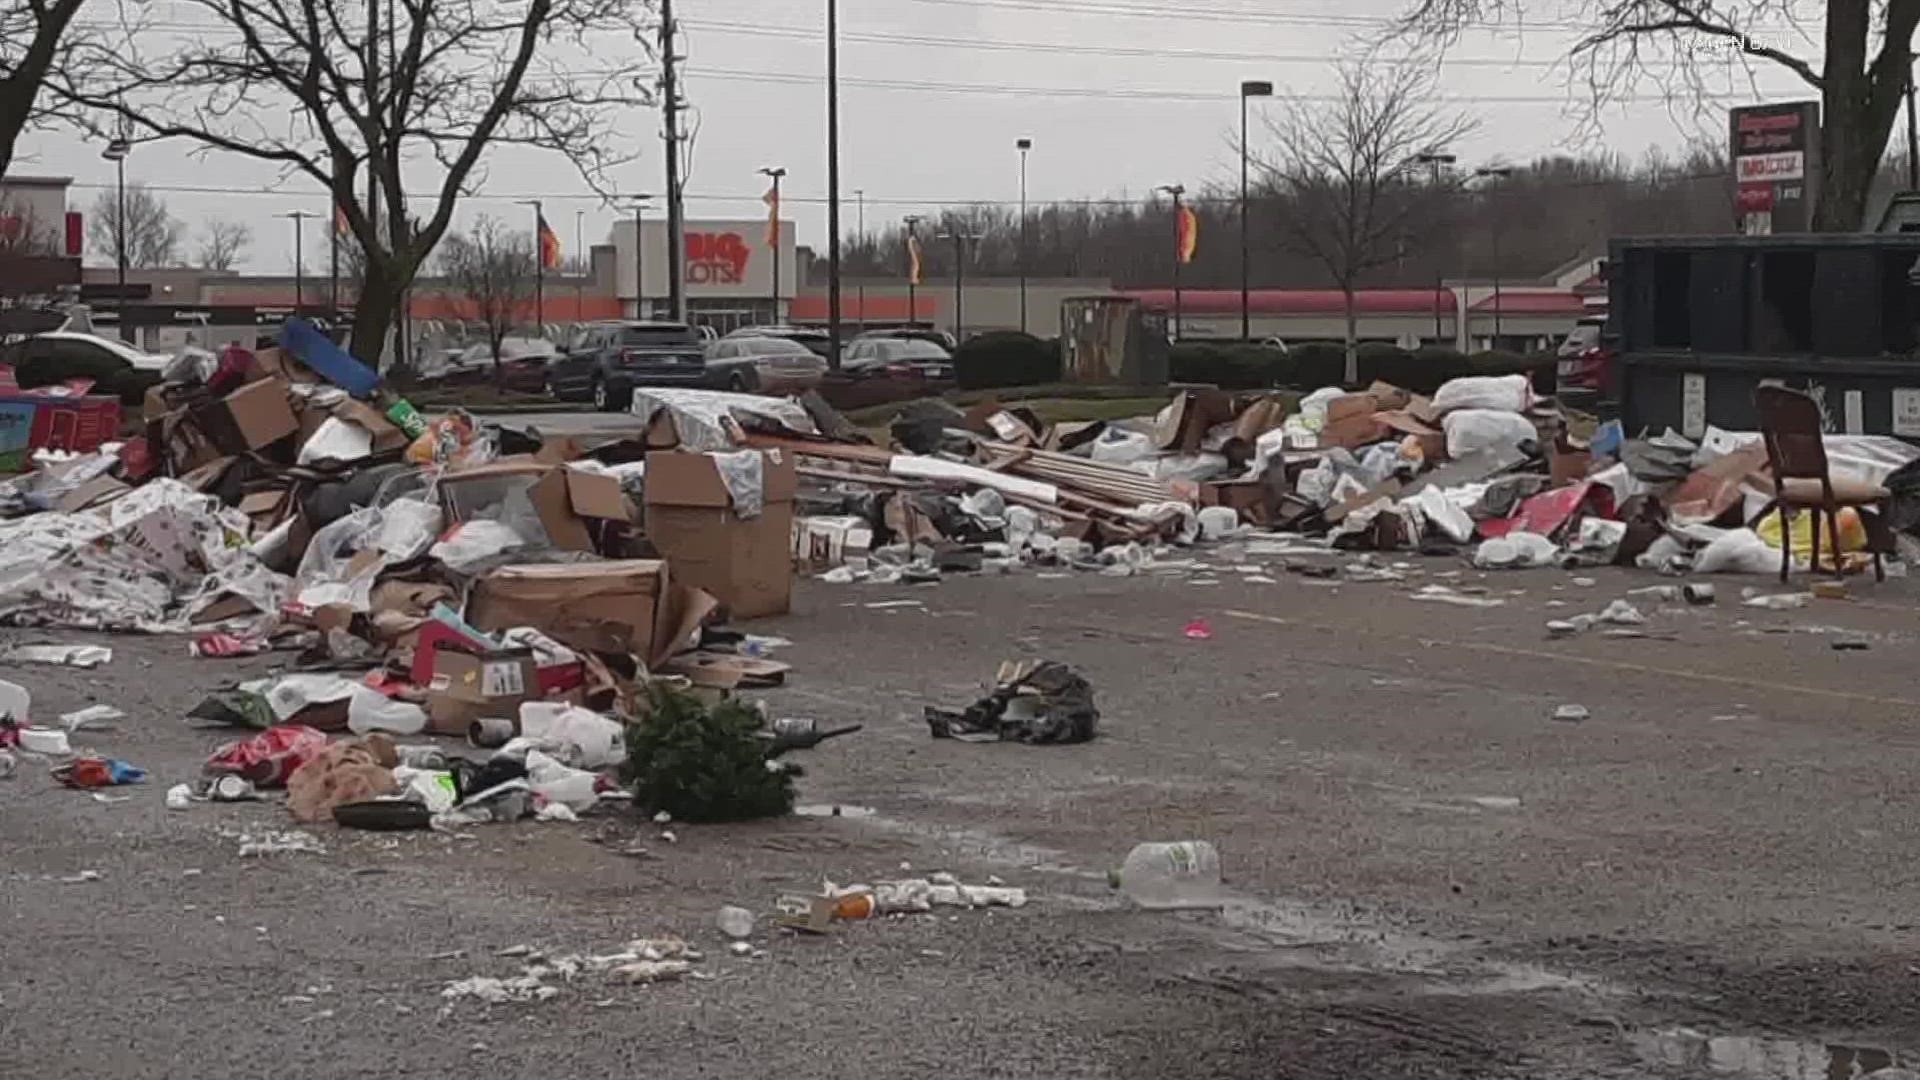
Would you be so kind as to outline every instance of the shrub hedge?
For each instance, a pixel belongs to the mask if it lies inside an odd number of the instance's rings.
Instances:
[[[1057,339],[1044,340],[1018,331],[995,331],[977,335],[966,340],[955,350],[954,359],[957,383],[964,389],[986,389],[1047,384],[1060,381],[1062,368],[1060,347]]]
[[[1283,387],[1307,390],[1345,383],[1345,348],[1338,342],[1305,342],[1282,351],[1240,343],[1187,342],[1173,345],[1170,357],[1171,379],[1176,382],[1205,383],[1236,390]],[[1532,377],[1537,392],[1553,393],[1555,358],[1550,354],[1526,356],[1505,352],[1485,351],[1464,355],[1450,348],[1428,346],[1411,351],[1389,344],[1365,343],[1358,350],[1359,383],[1363,386],[1377,380],[1428,395],[1449,379],[1466,376],[1524,373]]]

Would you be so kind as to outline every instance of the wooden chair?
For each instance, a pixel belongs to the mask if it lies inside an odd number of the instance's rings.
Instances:
[[[1883,514],[1891,494],[1885,487],[1844,476],[1836,481],[1831,475],[1825,451],[1821,411],[1818,403],[1805,394],[1779,386],[1762,385],[1755,390],[1754,398],[1775,487],[1774,499],[1752,519],[1758,523],[1770,509],[1779,509],[1782,544],[1781,581],[1787,581],[1792,560],[1788,512],[1799,508],[1811,514],[1811,566],[1819,569],[1821,520],[1824,514],[1837,574],[1841,567],[1838,513],[1844,507],[1871,509],[1875,514]],[[1876,580],[1885,581],[1880,545],[1871,547]]]

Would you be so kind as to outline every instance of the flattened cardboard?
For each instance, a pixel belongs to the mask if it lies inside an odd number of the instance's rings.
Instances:
[[[1153,433],[1154,443],[1158,449],[1194,452],[1199,450],[1209,429],[1215,425],[1233,419],[1232,399],[1227,393],[1213,389],[1186,390],[1176,397],[1156,420]]]
[[[83,483],[57,500],[52,508],[61,513],[75,513],[109,503],[132,490],[128,485],[111,476],[100,475]]]
[[[1201,506],[1224,506],[1235,510],[1242,520],[1261,526],[1270,524],[1272,515],[1271,499],[1267,482],[1263,479],[1253,479],[1205,482],[1200,484]]]
[[[1318,438],[1322,447],[1336,446],[1351,449],[1379,441],[1384,435],[1384,426],[1374,418],[1380,410],[1378,401],[1369,393],[1345,394],[1328,402],[1325,422]]]
[[[194,414],[215,444],[225,453],[236,454],[263,449],[298,432],[299,424],[291,408],[287,381],[275,378],[269,378],[243,385],[215,404],[194,410]]]
[[[1417,396],[1406,390],[1383,381],[1376,380],[1368,388],[1366,392],[1375,398],[1380,410],[1399,410],[1407,408]]]
[[[699,650],[679,655],[657,669],[658,674],[685,677],[696,686],[719,689],[764,688],[782,685],[791,665],[757,658]]]
[[[1276,395],[1270,395],[1256,399],[1247,405],[1234,420],[1233,437],[1250,442],[1256,441],[1261,434],[1281,426],[1290,410],[1286,398]]]
[[[1328,524],[1336,524],[1352,513],[1371,505],[1383,498],[1392,498],[1398,496],[1402,489],[1402,483],[1398,478],[1390,477],[1382,482],[1329,508],[1324,515]]]

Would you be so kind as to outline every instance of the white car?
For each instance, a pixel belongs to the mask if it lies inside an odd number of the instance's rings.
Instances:
[[[171,356],[143,352],[117,339],[71,331],[50,331],[35,335],[17,345],[25,350],[24,357],[45,356],[56,359],[75,360],[107,354],[127,362],[137,369],[160,372],[173,360]]]

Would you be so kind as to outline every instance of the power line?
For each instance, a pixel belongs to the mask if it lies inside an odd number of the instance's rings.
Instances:
[[[840,84],[902,91],[1024,97],[1114,98],[1141,101],[1200,102],[1215,104],[1235,98],[1230,87],[1228,91],[1078,87],[1039,87],[956,83],[921,80],[866,78],[841,76]],[[810,85],[825,81],[821,75],[694,67],[689,65],[688,77],[721,77],[736,81]],[[1437,99],[1437,103],[1496,104],[1568,104],[1571,98],[1564,96],[1526,95],[1482,95],[1462,94]],[[1668,99],[1660,95],[1625,95],[1608,98],[1610,103],[1663,103]],[[1336,104],[1348,100],[1343,95],[1296,95],[1287,100]],[[1694,100],[1709,101],[1747,100],[1751,94],[1697,94]]]
[[[150,191],[171,194],[202,194],[271,197],[285,200],[326,199],[329,193],[317,190],[309,194],[291,193],[284,190],[227,186],[147,183],[141,185]],[[864,199],[869,205],[979,207],[1017,207],[1018,199],[989,199],[930,196],[876,196],[870,193]],[[462,197],[462,201],[506,201],[540,199],[544,201],[605,203],[609,200],[593,193],[548,192],[477,193]],[[1152,204],[1155,200],[1145,197],[1081,197],[1054,199],[1030,197],[1029,204],[1043,206],[1106,207],[1135,207]],[[1648,176],[1623,176],[1559,182],[1550,180],[1545,184],[1555,189],[1574,189],[1648,182]],[[764,193],[721,194],[688,192],[685,197],[691,201],[764,204]],[[1660,183],[1676,183],[1727,179],[1731,174],[1721,169],[1657,178]],[[1184,201],[1191,203],[1233,205],[1238,203],[1237,193],[1188,195]],[[826,205],[826,196],[782,193],[782,203]],[[71,187],[88,190],[114,190],[113,183],[75,181]],[[408,194],[409,201],[425,201],[439,198],[432,194]],[[1523,171],[1512,183],[1525,183],[1529,175]]]

